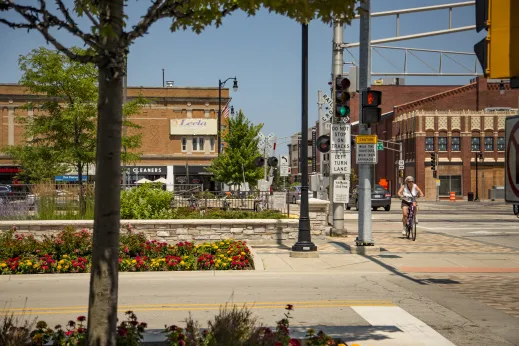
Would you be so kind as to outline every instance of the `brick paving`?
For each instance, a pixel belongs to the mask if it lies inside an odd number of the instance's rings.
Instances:
[[[412,275],[415,277],[423,280],[428,283],[436,284],[443,288],[454,291],[457,293],[478,301],[514,317],[519,318],[519,275],[485,275],[463,274],[434,274],[433,278],[429,275]]]

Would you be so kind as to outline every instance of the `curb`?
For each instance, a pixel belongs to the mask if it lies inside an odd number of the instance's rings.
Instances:
[[[263,262],[261,258],[251,246],[247,243],[247,246],[252,256],[254,263],[254,270],[258,271],[262,271],[266,270],[264,268]]]

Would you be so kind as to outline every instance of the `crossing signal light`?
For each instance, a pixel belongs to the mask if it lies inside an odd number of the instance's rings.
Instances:
[[[265,159],[263,157],[260,157],[256,158],[254,162],[256,167],[263,167],[265,163]]]
[[[431,161],[431,170],[435,171],[436,169],[437,162],[436,161],[436,153],[430,153]]]
[[[336,78],[336,94],[335,101],[336,109],[335,113],[336,117],[349,119],[350,114],[350,110],[349,103],[351,97],[349,91],[350,86],[351,84],[349,79],[341,76]]]
[[[269,157],[267,161],[268,166],[271,167],[276,167],[278,164],[278,159],[275,157]]]
[[[381,91],[372,90],[368,89],[368,90],[362,92],[361,96],[362,108],[362,123],[367,124],[375,124],[379,122],[381,118],[381,108],[378,107],[381,105],[382,94]]]
[[[321,135],[317,140],[317,144],[316,142],[317,148],[321,153],[326,153],[330,151],[331,144],[330,143],[330,137],[327,135]]]
[[[511,78],[519,76],[519,45],[515,44],[515,40],[519,35],[519,21],[516,19],[519,14],[519,6],[517,0],[476,0],[475,4],[476,24],[476,31],[479,32],[484,29],[488,32],[487,36],[474,46],[474,51],[481,65],[485,77],[494,79],[507,78]]]

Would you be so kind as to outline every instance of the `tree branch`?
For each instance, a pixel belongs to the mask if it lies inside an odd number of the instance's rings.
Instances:
[[[146,14],[138,24],[134,26],[132,31],[126,34],[126,39],[128,43],[128,47],[136,38],[143,36],[149,29],[151,25],[159,19],[160,19],[159,14],[164,11],[164,7],[171,7],[171,5],[166,5],[163,0],[155,0],[152,5],[148,9]]]
[[[2,2],[2,10],[14,10],[25,18],[29,24],[15,23],[9,21],[5,19],[0,19],[1,22],[13,28],[27,28],[28,30],[35,29],[41,32],[49,42],[56,42],[55,38],[48,32],[49,28],[55,27],[59,29],[64,28],[73,35],[83,40],[85,44],[97,50],[101,48],[97,41],[95,36],[85,33],[79,29],[74,21],[71,17],[66,7],[61,0],[56,0],[56,2],[60,8],[66,19],[66,21],[61,20],[46,9],[46,4],[45,0],[39,0],[40,8],[32,6],[15,4],[13,0]]]

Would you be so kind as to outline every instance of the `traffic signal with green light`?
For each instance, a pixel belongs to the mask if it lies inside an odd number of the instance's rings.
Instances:
[[[330,141],[330,137],[327,135],[321,135],[317,140],[316,145],[318,150],[322,153],[326,153],[330,151],[331,146]]]
[[[349,79],[341,76],[338,76],[336,80],[335,107],[336,108],[335,115],[337,118],[346,119],[346,121],[349,121],[350,115],[350,109],[349,105],[350,97],[349,88],[351,84]]]
[[[474,51],[481,65],[485,77],[495,79],[499,79],[519,77],[519,45],[516,43],[519,36],[519,22],[517,19],[519,15],[519,1],[515,0],[476,0],[476,31],[479,32],[484,29],[488,32],[487,36],[474,46]]]

